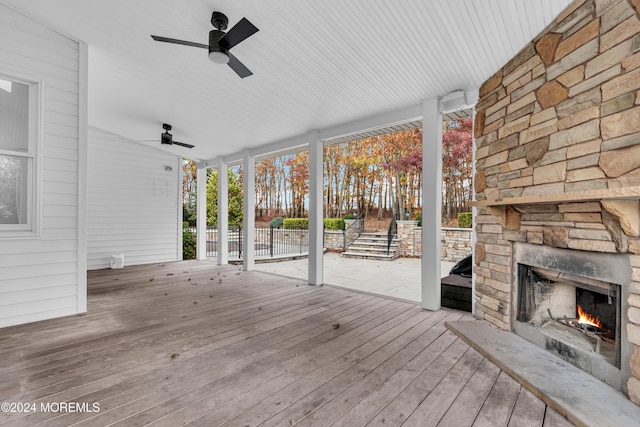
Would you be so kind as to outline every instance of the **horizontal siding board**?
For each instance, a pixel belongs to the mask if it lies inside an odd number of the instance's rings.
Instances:
[[[45,216],[50,217],[77,217],[78,213],[78,209],[76,205],[45,205]]]
[[[53,122],[44,122],[44,131],[46,135],[53,136],[60,136],[72,138],[77,139],[79,134],[77,126],[68,126]]]
[[[16,253],[3,255],[0,259],[0,268],[16,267],[34,265],[46,265],[54,263],[71,263],[75,261],[76,257],[76,251],[52,251],[48,252],[40,252],[27,257],[22,254]]]
[[[42,218],[39,237],[3,239],[0,234],[0,327],[76,313],[78,309],[78,182],[79,118],[79,43],[4,6],[0,6],[0,71],[30,76],[43,82],[42,149],[39,154],[42,166],[38,179],[40,194],[39,216]]]
[[[68,263],[42,264],[33,264],[33,263],[26,268],[23,266],[11,266],[2,268],[3,277],[3,281],[6,280],[21,279],[29,277],[41,277],[56,276],[62,274],[76,274],[77,262],[66,262]],[[50,286],[55,286],[57,283],[50,283]]]
[[[44,230],[43,235],[43,241],[49,242],[53,244],[57,245],[61,243],[61,241],[68,241],[72,243],[76,242],[78,235],[77,230],[61,229],[55,229],[53,230]]]
[[[78,142],[76,138],[66,136],[54,135],[49,134],[47,137],[47,147],[49,146],[58,148],[62,148],[70,150],[78,151]]]
[[[12,38],[19,38],[25,34],[34,37],[42,42],[45,41],[49,43],[53,43],[58,46],[52,46],[56,51],[65,52],[65,48],[70,51],[78,50],[77,42],[15,11],[2,6],[4,10],[0,14],[0,24],[16,31],[12,34]],[[32,49],[38,49],[37,42],[35,42],[29,47]]]
[[[29,290],[49,287],[53,279],[59,286],[75,284],[78,276],[73,272],[72,274],[64,274],[52,275],[37,277],[19,278],[8,281],[0,281],[3,291],[8,293],[13,292],[17,292],[23,290],[27,291]]]
[[[53,44],[46,40],[25,32],[19,32],[20,37],[15,37],[16,30],[0,24],[0,39],[7,39],[12,38],[11,46],[8,47],[14,52],[19,53],[29,50],[37,54],[40,59],[49,63],[56,63],[61,67],[65,68],[71,71],[77,70],[78,56],[78,49],[72,47],[66,48],[57,44]],[[36,50],[31,48],[36,46]]]
[[[78,122],[78,115],[69,113],[49,110],[45,109],[44,114],[44,118],[45,122],[50,122],[73,127],[77,126]]]
[[[63,103],[67,103],[72,105],[76,105],[78,96],[76,92],[71,92],[52,86],[45,87],[46,98],[58,102]]]
[[[61,69],[40,60],[29,58],[4,50],[0,46],[0,55],[16,70],[21,71],[25,74],[37,77],[42,76],[47,79],[47,84],[60,89],[73,93],[78,93],[77,74],[68,74],[68,70]],[[76,80],[74,83],[74,77]]]
[[[110,258],[111,255],[116,254],[124,254],[127,258],[142,257],[152,257],[156,255],[160,255],[163,256],[169,253],[175,256],[175,252],[170,250],[166,244],[164,248],[159,248],[156,246],[141,246],[134,249],[123,248],[115,244],[110,250],[103,247],[95,250],[91,248],[96,257],[102,258],[106,257]]]
[[[27,323],[40,321],[60,317],[68,316],[78,314],[75,306],[71,307],[68,307],[52,310],[48,307],[44,307],[33,313],[22,314],[15,316],[0,318],[0,328],[10,326]]]
[[[66,175],[61,172],[77,171],[78,165],[77,160],[71,159],[62,159],[44,156],[44,168],[48,173],[48,178],[52,180],[58,182],[68,182],[68,178],[58,180],[60,179],[57,178]],[[77,178],[76,180],[73,182],[77,182]]]
[[[70,194],[57,194],[45,193],[43,199],[43,205],[77,205],[77,196]]]
[[[73,217],[51,216],[45,215],[43,220],[44,224],[44,227],[50,228],[69,229],[77,229],[77,218]]]
[[[24,240],[16,239],[4,240],[0,241],[0,256],[16,253],[16,254],[35,255],[34,246],[37,247],[37,253],[45,253],[57,251],[73,251],[77,249],[76,238],[77,232],[73,233],[71,230],[57,229],[55,230],[45,230],[42,239],[37,239],[37,241],[22,239]]]
[[[134,229],[128,230],[126,234],[119,234],[107,233],[105,229],[92,228],[91,230],[96,233],[102,232],[104,234],[99,239],[95,239],[88,243],[93,247],[99,247],[109,245],[116,243],[126,242],[132,239],[139,240],[141,245],[143,245],[148,241],[144,240],[149,236],[149,232],[153,232],[153,240],[147,243],[152,246],[154,242],[169,243],[175,238],[175,232],[172,233],[170,230],[160,231],[154,231],[151,229],[145,232],[145,230],[137,231]]]
[[[58,112],[64,114],[72,115],[77,117],[79,114],[79,109],[78,105],[72,103],[66,100],[58,100],[52,97],[45,99],[44,106],[44,111],[53,111]],[[52,95],[59,92],[52,91],[48,94]]]
[[[59,159],[78,162],[78,151],[75,149],[71,149],[63,147],[59,147],[51,145],[47,145],[44,150],[44,154],[45,158],[54,159]]]
[[[44,191],[48,193],[55,194],[77,195],[77,184],[60,182],[52,182],[45,179],[44,184]]]
[[[37,302],[45,302],[51,299],[70,297],[75,297],[77,290],[75,283],[66,286],[44,287],[38,289],[22,290],[14,292],[5,292],[1,301],[0,302],[0,310],[10,305],[14,305]]]
[[[102,225],[96,226],[92,225],[88,229],[103,229],[104,225],[117,226],[121,229],[131,231],[139,230],[147,233],[151,231],[162,232],[162,228],[176,224],[177,217],[177,213],[171,216],[163,216],[154,211],[146,215],[144,211],[131,211],[127,209],[117,210],[119,209],[107,209],[99,211],[89,211],[93,218],[98,221]],[[149,222],[145,224],[126,223],[113,215],[124,216],[128,214],[135,215]]]
[[[89,177],[88,236],[88,269],[109,268],[111,255],[124,253],[125,265],[144,264],[177,260],[178,228],[178,179],[177,156],[144,145],[95,128],[89,128],[89,158],[88,167],[91,172]],[[174,171],[166,171],[164,166],[172,166]]]
[[[19,304],[4,306],[2,308],[3,318],[10,318],[14,317],[20,319],[30,315],[35,316],[44,315],[43,320],[51,317],[44,312],[66,311],[70,309],[72,314],[76,306],[76,295],[72,296],[65,296],[57,298],[51,298],[46,300],[40,301],[27,302]]]
[[[38,74],[45,75],[52,86],[63,88],[71,92],[77,93],[78,89],[78,72],[67,68],[61,67],[54,63],[48,62],[39,56],[37,52],[28,52],[7,50],[6,45],[0,44],[0,53],[3,57],[3,60],[14,65],[32,70],[37,70]]]

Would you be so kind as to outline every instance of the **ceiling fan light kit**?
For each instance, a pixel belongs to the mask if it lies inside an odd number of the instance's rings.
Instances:
[[[208,57],[212,62],[222,64],[227,64],[239,77],[244,78],[253,74],[245,65],[229,52],[232,47],[238,44],[257,32],[258,28],[245,18],[243,18],[233,27],[228,32],[224,32],[228,25],[228,18],[221,12],[214,11],[211,18],[211,22],[215,29],[209,32],[209,41],[208,45],[187,41],[152,35],[151,37],[156,41],[209,49]]]
[[[208,57],[212,62],[220,64],[226,64],[229,62],[229,58],[228,51],[219,47],[210,45]]]

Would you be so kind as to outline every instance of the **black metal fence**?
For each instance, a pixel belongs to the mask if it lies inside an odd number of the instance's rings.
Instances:
[[[309,249],[309,235],[308,230],[298,229],[288,229],[264,227],[257,227],[255,230],[255,256],[270,257],[307,253]],[[243,235],[241,226],[230,226],[228,230],[228,254],[229,258],[242,258],[244,249]],[[217,257],[217,229],[214,227],[207,227],[206,234],[206,243],[207,257]]]

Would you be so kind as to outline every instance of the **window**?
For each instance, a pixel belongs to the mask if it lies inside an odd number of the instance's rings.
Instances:
[[[39,85],[35,82],[5,76],[0,73],[0,237],[29,235],[37,233],[36,220],[36,175],[38,115],[39,108],[38,95]]]

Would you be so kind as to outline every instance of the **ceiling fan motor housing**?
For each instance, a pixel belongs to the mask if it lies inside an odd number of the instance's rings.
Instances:
[[[213,62],[226,64],[229,60],[228,53],[228,49],[220,45],[219,41],[225,33],[219,30],[211,30],[209,33],[209,57]]]
[[[167,130],[166,132],[161,134],[161,144],[172,145],[172,136]]]

